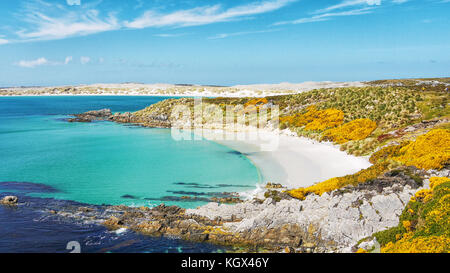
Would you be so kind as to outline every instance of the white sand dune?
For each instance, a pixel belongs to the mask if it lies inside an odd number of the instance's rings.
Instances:
[[[320,88],[331,88],[361,86],[366,86],[361,82],[305,82],[301,83],[258,84],[250,85],[238,85],[229,87],[190,85],[177,85],[160,83],[156,84],[122,83],[124,84],[98,84],[71,86],[39,87],[24,87],[0,88],[0,96],[7,95],[31,96],[42,95],[50,96],[67,95],[109,95],[124,96],[128,95],[161,96],[170,96],[181,97],[185,96],[206,97],[261,97],[279,95],[294,94]]]

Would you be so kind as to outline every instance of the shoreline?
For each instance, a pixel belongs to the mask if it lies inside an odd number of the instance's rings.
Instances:
[[[22,95],[0,95],[0,98],[5,97],[80,97],[87,96],[85,97],[96,96],[114,96],[121,97],[132,96],[155,97],[185,98],[199,97],[210,98],[218,97],[233,98],[246,98],[244,97],[260,98],[268,96],[277,96],[290,95],[297,94],[297,92],[293,92],[289,93],[288,92],[284,93],[262,94],[261,95],[251,94],[220,94],[222,93],[213,94],[209,93],[205,94],[200,93],[188,94],[115,94],[111,93],[101,94],[50,94],[28,95],[30,94]]]
[[[203,138],[228,147],[243,154],[255,165],[261,173],[263,185],[268,182],[281,184],[289,188],[307,187],[319,182],[336,177],[348,175],[369,167],[372,165],[366,157],[356,157],[339,150],[339,146],[334,145],[328,142],[318,142],[302,137],[295,136],[294,133],[288,130],[282,131],[275,131],[263,130],[264,139],[251,140],[247,138],[236,140],[225,140],[219,138],[225,134],[225,139],[230,139],[233,132],[218,129],[214,130],[206,130]],[[273,140],[278,138],[278,144],[276,148],[271,151],[262,151],[260,146]]]

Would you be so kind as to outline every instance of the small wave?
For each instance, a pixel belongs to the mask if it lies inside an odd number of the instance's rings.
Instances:
[[[128,229],[126,228],[120,228],[114,231],[113,232],[118,235],[122,234],[128,231]]]
[[[265,191],[265,189],[263,185],[261,184],[257,184],[255,189],[250,190],[242,192],[239,192],[239,195],[242,199],[247,200],[252,199],[255,197],[259,196],[259,195],[264,193]]]

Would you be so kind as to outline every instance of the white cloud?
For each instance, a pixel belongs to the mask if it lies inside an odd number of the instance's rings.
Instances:
[[[35,3],[26,5],[23,20],[32,26],[31,30],[21,30],[16,32],[19,37],[23,40],[45,40],[60,39],[73,36],[78,36],[119,29],[120,25],[115,15],[111,13],[105,18],[101,17],[99,12],[95,9],[71,11],[60,5],[50,6],[45,6],[47,3],[40,1],[38,5]],[[50,13],[54,15],[47,15]]]
[[[289,21],[285,21],[274,23],[273,25],[293,24],[297,24],[315,22],[328,21],[334,17],[351,16],[359,15],[368,14],[372,13],[376,7],[381,5],[383,1],[381,0],[344,0],[337,4],[333,5],[317,10],[313,12],[311,17],[307,17]],[[389,0],[395,4],[400,4],[410,1],[408,0]]]
[[[230,33],[224,33],[218,34],[208,38],[209,39],[221,39],[229,37],[246,35],[253,34],[266,33],[271,32],[278,31],[278,29],[273,29],[269,30],[253,31],[238,32]]]
[[[175,34],[163,33],[159,33],[161,34],[157,34],[153,35],[153,36],[165,38],[170,38],[184,36],[188,34],[186,33],[179,33]]]
[[[326,13],[310,17],[302,18],[296,20],[290,21],[284,21],[275,23],[274,25],[294,24],[298,24],[316,22],[325,21],[329,20],[334,17],[346,16],[350,16],[367,14],[372,12],[372,8],[362,8],[364,9],[359,9],[347,11],[339,12]]]
[[[88,57],[82,56],[80,59],[81,64],[84,64],[82,65],[89,63],[91,61],[90,57]]]
[[[376,5],[381,5],[382,0],[345,0],[338,4],[330,6],[326,8],[318,10],[314,13],[324,13],[332,11],[337,9],[341,9],[349,7],[351,7],[359,5],[367,5],[371,6]]]
[[[64,5],[48,3],[44,0],[31,0],[23,3],[23,9],[17,16],[29,26],[14,31],[18,37],[12,41],[17,42],[25,42],[30,41],[63,39],[69,37],[80,36],[115,30],[131,28],[136,29],[151,27],[161,27],[166,26],[181,27],[201,25],[227,21],[248,19],[253,15],[261,14],[277,10],[299,0],[273,0],[257,1],[247,4],[226,8],[221,5],[211,5],[176,11],[168,13],[162,13],[155,10],[149,10],[143,13],[141,17],[133,18],[128,21],[121,21],[116,17],[117,12],[101,13],[97,7],[102,1],[81,4],[81,0],[66,0],[67,5],[80,5],[76,9],[68,7]],[[155,35],[161,37],[173,37],[176,35],[165,34]],[[144,4],[143,0],[138,2]]]
[[[73,57],[71,56],[67,56],[65,59],[64,64],[66,64],[66,65],[70,63],[73,59]]]
[[[28,61],[24,60],[22,60],[15,64],[21,67],[30,68],[47,64],[49,64],[48,60],[45,58],[42,57],[35,60]]]
[[[77,6],[81,5],[81,0],[66,0],[67,4],[71,6],[75,5],[79,5]]]
[[[0,45],[9,43],[9,40],[4,39],[0,38]]]
[[[247,16],[265,13],[279,9],[296,0],[273,0],[271,1],[257,2],[226,9],[222,9],[222,5],[207,6],[194,8],[192,9],[176,11],[168,14],[163,14],[153,11],[147,11],[140,17],[132,21],[123,23],[127,28],[137,28],[137,29],[149,27],[176,26],[180,27],[202,25],[233,20]]]

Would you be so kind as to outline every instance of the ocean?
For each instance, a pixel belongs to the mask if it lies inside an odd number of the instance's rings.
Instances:
[[[108,122],[70,123],[65,120],[72,114],[109,107],[113,112],[136,111],[166,98],[163,97],[125,96],[54,96],[50,97],[0,97],[0,196],[11,194],[19,196],[21,202],[28,202],[26,206],[16,208],[0,207],[0,252],[67,252],[66,243],[73,240],[82,242],[82,249],[89,252],[216,252],[224,249],[206,244],[195,244],[174,239],[148,237],[128,232],[117,234],[95,224],[76,223],[47,216],[40,207],[52,205],[57,206],[75,202],[91,205],[104,205],[154,206],[162,203],[190,208],[205,204],[208,198],[232,192],[253,190],[261,180],[259,171],[246,156],[225,146],[207,140],[195,141],[177,141],[172,138],[170,129],[149,128]],[[187,195],[195,197],[190,199],[180,198]]]

